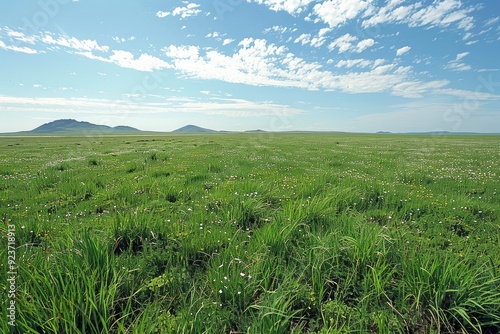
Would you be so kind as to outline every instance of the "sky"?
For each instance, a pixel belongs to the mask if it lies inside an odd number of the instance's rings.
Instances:
[[[111,126],[126,125],[149,131],[171,131],[188,124],[219,130],[243,131],[247,130],[286,131],[412,132],[439,131],[500,133],[500,0],[422,0],[417,2],[405,0],[140,0],[3,0],[0,5],[0,133],[29,130],[53,120],[68,118]]]

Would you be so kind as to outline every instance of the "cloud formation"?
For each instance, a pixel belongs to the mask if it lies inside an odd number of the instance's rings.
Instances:
[[[202,11],[199,9],[200,5],[195,3],[188,3],[186,6],[182,7],[176,7],[172,12],[158,11],[156,14],[157,17],[162,18],[169,16],[180,16],[182,20],[183,19],[193,16],[197,16]]]
[[[338,61],[336,68],[357,68],[361,70],[347,73],[336,73],[326,70],[319,63],[306,61],[290,52],[287,48],[270,43],[263,39],[246,38],[238,44],[239,48],[235,53],[227,55],[214,50],[204,50],[196,46],[179,46],[171,45],[164,49],[166,56],[171,59],[170,63],[180,74],[199,79],[216,80],[258,86],[292,87],[310,90],[341,91],[352,93],[373,93],[387,91],[394,95],[412,98],[421,97],[423,93],[436,88],[442,88],[450,83],[446,80],[426,82],[411,80],[411,67],[400,66],[395,63],[387,63],[382,59],[371,61],[362,59]],[[354,38],[345,37],[344,39],[351,40]],[[362,70],[369,67],[369,70]]]
[[[304,11],[305,7],[307,7],[314,0],[252,0],[256,3],[265,5],[274,11],[285,11],[292,15],[298,14]]]
[[[445,68],[448,69],[455,71],[465,71],[470,70],[472,69],[470,65],[468,65],[461,61],[462,59],[468,55],[469,55],[469,52],[464,52],[456,55],[456,59],[449,61]]]
[[[27,54],[35,54],[39,53],[38,51],[29,47],[21,47],[13,45],[7,45],[2,41],[0,39],[0,48],[3,49],[12,51],[19,52]]]
[[[118,100],[83,98],[77,98],[45,97],[37,98],[6,96],[0,96],[0,111],[35,112],[75,113],[82,114],[121,115],[137,115],[167,113],[194,113],[214,115],[223,115],[231,117],[272,116],[297,115],[305,111],[288,105],[269,102],[259,102],[242,99],[226,98],[209,98],[209,100],[199,100],[192,98],[177,97],[161,98],[162,102],[149,102],[135,103],[128,100]]]
[[[137,56],[128,51],[122,50],[112,50],[108,45],[100,45],[96,40],[86,39],[80,39],[65,35],[57,35],[53,33],[42,32],[38,35],[27,36],[23,33],[14,31],[9,29],[9,35],[19,41],[27,41],[34,47],[39,47],[36,49],[25,46],[17,46],[7,45],[0,39],[0,48],[12,51],[30,54],[36,54],[56,50],[62,50],[71,53],[83,56],[87,58],[104,62],[116,64],[121,67],[133,69],[148,72],[162,69],[171,68],[170,64],[163,60],[146,53],[142,53]],[[131,36],[128,40],[133,40],[136,38]],[[46,47],[44,51],[40,50],[41,47]]]
[[[323,22],[329,25],[330,28],[334,28],[343,25],[348,21],[355,18],[370,7],[370,0],[328,0],[313,6],[313,14],[317,17],[313,22]]]
[[[358,42],[359,38],[348,33],[336,39],[328,45],[328,49],[331,51],[337,48],[339,53],[350,52],[361,53],[366,49],[374,45],[375,41],[370,38],[362,40]]]

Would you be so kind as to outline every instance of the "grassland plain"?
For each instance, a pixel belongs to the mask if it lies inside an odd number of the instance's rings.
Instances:
[[[212,134],[114,137],[0,138],[1,293],[2,309],[1,333],[447,333],[500,333],[500,163],[500,137],[480,137],[326,134]],[[8,225],[15,226],[16,260],[16,327],[8,326],[7,238]]]

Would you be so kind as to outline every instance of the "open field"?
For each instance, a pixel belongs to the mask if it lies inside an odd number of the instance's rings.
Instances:
[[[326,134],[272,134],[268,133],[67,138],[0,138],[1,293],[2,309],[1,333],[30,333],[456,333],[500,333],[500,137],[480,137]],[[16,328],[7,325],[9,298],[8,265],[8,231],[15,231],[15,276]]]

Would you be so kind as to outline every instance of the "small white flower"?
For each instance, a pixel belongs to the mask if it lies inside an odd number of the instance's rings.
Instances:
[[[223,293],[222,289],[220,289],[219,292],[221,295]]]
[[[241,277],[245,277],[245,275],[243,272],[241,273],[240,274]]]

